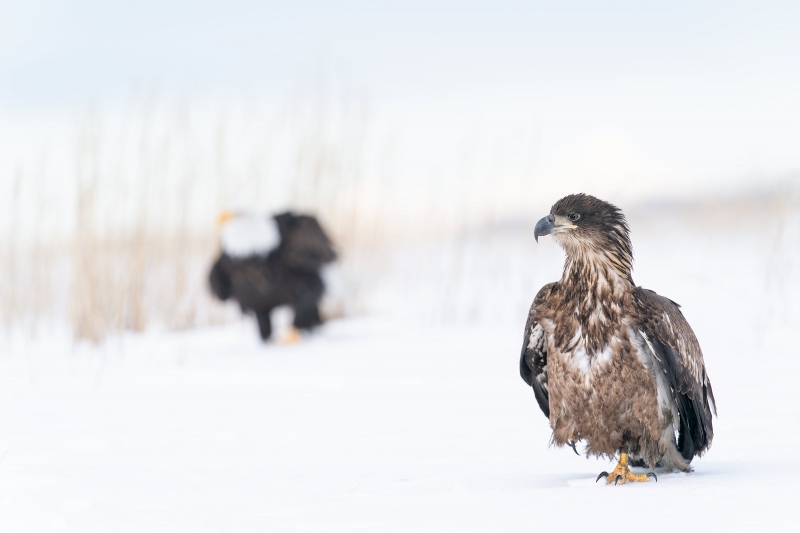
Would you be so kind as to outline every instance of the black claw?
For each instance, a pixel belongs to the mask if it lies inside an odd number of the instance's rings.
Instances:
[[[651,477],[655,479],[656,483],[657,481],[657,477],[655,473],[650,472],[646,474],[648,476],[646,477]]]
[[[616,486],[619,480],[623,479],[621,475],[618,475],[616,478],[614,483],[615,485]]]
[[[580,456],[580,453],[577,451],[576,446],[577,443],[575,441],[569,440],[567,444],[572,448],[575,453],[575,454]]]
[[[608,477],[609,473],[604,471],[600,473],[596,479],[596,484],[601,478]]]

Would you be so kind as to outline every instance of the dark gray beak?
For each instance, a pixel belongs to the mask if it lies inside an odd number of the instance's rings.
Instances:
[[[553,214],[549,214],[538,221],[535,227],[534,234],[536,242],[538,243],[538,237],[550,234],[554,227],[555,217]]]

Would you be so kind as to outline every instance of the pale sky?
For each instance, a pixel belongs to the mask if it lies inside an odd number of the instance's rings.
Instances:
[[[781,2],[501,1],[480,2],[468,1],[280,1],[110,1],[0,0],[0,112],[24,121],[28,115],[55,114],[96,101],[124,101],[136,85],[157,83],[162,91],[178,90],[210,94],[243,91],[283,94],[323,65],[368,92],[375,116],[403,122],[421,151],[466,128],[507,129],[516,124],[534,124],[538,172],[555,179],[575,173],[597,172],[610,176],[627,172],[654,176],[663,182],[722,182],[779,178],[800,173],[800,2]]]
[[[302,75],[319,58],[348,65],[356,77],[374,86],[376,91],[447,92],[501,86],[526,91],[549,85],[576,94],[583,92],[645,94],[675,93],[700,97],[719,92],[728,97],[784,96],[799,87],[800,7],[796,2],[668,2],[659,6],[646,2],[545,2],[527,1],[457,2],[295,1],[291,2],[195,1],[138,1],[134,2],[27,0],[16,3],[5,1],[0,5],[0,67],[3,97],[15,100],[59,100],[109,94],[154,77],[165,83],[193,83],[204,88],[236,87],[247,83],[272,87]]]

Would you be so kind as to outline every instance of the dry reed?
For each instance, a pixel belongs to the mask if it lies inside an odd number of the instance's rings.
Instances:
[[[74,136],[74,148],[60,164],[22,164],[15,173],[8,229],[0,244],[0,263],[7,275],[0,276],[0,317],[7,328],[20,324],[32,328],[44,319],[66,317],[76,338],[95,342],[115,333],[151,328],[182,329],[222,323],[236,314],[210,297],[206,284],[207,269],[217,250],[215,216],[222,209],[244,203],[267,212],[289,207],[318,214],[342,252],[342,266],[350,280],[347,303],[332,311],[338,314],[390,309],[403,300],[415,300],[416,314],[430,322],[479,320],[490,317],[522,315],[541,277],[532,275],[531,264],[546,270],[556,264],[533,248],[525,221],[509,229],[502,226],[503,201],[484,192],[494,189],[494,175],[473,171],[469,152],[454,172],[411,184],[393,170],[391,141],[378,139],[370,129],[370,113],[363,96],[344,86],[331,88],[325,79],[317,80],[274,113],[252,102],[233,108],[224,105],[211,114],[207,106],[187,101],[172,105],[148,92],[135,100],[134,112],[88,110]],[[783,193],[777,206],[772,195],[759,204],[778,214],[779,227],[769,254],[767,291],[778,293],[797,279],[798,253],[791,241],[800,231],[798,196]],[[730,204],[714,211],[703,205],[692,209],[709,222],[710,211],[727,220],[738,208]],[[68,182],[72,197],[53,199],[47,183]],[[497,304],[496,294],[517,294],[511,306]],[[50,218],[49,230],[35,221]]]

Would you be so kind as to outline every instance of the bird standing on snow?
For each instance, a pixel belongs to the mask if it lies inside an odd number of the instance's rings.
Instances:
[[[587,454],[612,458],[619,456],[619,463],[611,473],[602,472],[597,479],[605,476],[607,482],[647,481],[656,474],[632,474],[627,463],[689,471],[691,459],[709,449],[713,435],[711,409],[716,413],[713,394],[698,341],[676,303],[649,290],[634,285],[631,275],[633,257],[628,225],[621,211],[611,204],[582,193],[564,197],[553,205],[550,214],[537,222],[534,236],[552,235],[567,253],[561,280],[544,286],[536,296],[527,318],[520,362],[520,375],[534,391],[537,402],[550,421],[554,443],[559,446],[585,441]]]
[[[235,299],[244,312],[253,312],[257,317],[261,338],[266,341],[272,334],[271,314],[274,309],[281,306],[290,306],[294,311],[293,327],[299,329],[310,330],[322,323],[318,307],[325,288],[320,272],[323,266],[335,260],[336,254],[330,241],[315,217],[287,212],[269,218],[243,213],[224,213],[220,218],[222,252],[212,267],[209,278],[212,291],[220,300]],[[284,341],[293,342],[300,338],[295,328]]]

